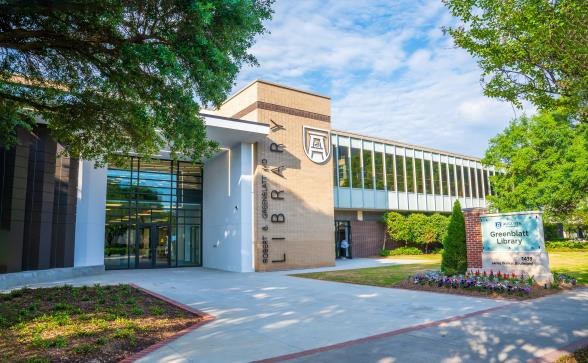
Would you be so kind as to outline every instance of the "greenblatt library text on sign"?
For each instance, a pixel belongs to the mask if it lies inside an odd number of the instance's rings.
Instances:
[[[531,213],[529,214],[516,214],[485,216],[481,216],[483,249],[484,252],[540,252],[543,241],[543,232],[542,219],[540,213]]]
[[[549,259],[545,250],[542,217],[541,212],[515,212],[517,213],[487,214],[480,217],[483,247],[482,256],[482,268],[485,270],[510,274],[513,273],[517,274],[524,273],[532,277],[539,283],[549,283],[553,280],[549,267]]]

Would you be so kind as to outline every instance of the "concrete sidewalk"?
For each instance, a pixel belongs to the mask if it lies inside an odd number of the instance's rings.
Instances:
[[[383,335],[322,348],[267,360],[269,362],[385,362],[523,362],[531,361],[544,362],[551,361],[562,354],[561,349],[567,347],[572,349],[588,345],[588,289],[583,289],[525,302],[518,303],[488,312],[449,322],[398,332],[391,332]]]
[[[216,320],[186,335],[155,351],[141,360],[145,362],[247,362],[311,349],[391,331],[414,325],[502,306],[506,302],[486,299],[329,282],[287,276],[285,272],[257,273],[234,273],[196,268],[176,268],[172,269],[111,271],[93,277],[87,276],[59,282],[72,284],[117,283],[132,283],[216,316]],[[336,268],[365,267],[384,264],[375,259],[355,259],[343,261]]]

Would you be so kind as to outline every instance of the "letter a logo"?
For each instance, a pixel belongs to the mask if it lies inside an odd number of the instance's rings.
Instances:
[[[318,164],[325,163],[329,159],[331,152],[330,135],[330,131],[306,126],[303,126],[303,142],[305,153],[309,159]]]

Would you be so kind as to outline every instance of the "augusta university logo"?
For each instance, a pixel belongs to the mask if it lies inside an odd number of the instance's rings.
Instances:
[[[330,141],[330,131],[306,126],[303,126],[303,143],[305,152],[309,159],[318,164],[322,164],[328,160],[331,152]]]

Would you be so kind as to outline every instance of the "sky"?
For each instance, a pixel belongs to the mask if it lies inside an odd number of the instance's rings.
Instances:
[[[416,0],[276,0],[273,19],[265,24],[269,32],[259,37],[250,51],[258,59],[259,67],[246,66],[240,71],[235,87],[236,91],[257,78],[330,96],[332,103],[332,128],[390,139],[480,157],[485,153],[489,139],[504,129],[512,118],[519,116],[524,112],[508,103],[485,97],[480,82],[481,72],[474,59],[465,51],[454,46],[450,37],[442,32],[442,26],[454,25],[456,21],[439,0],[422,1]]]

